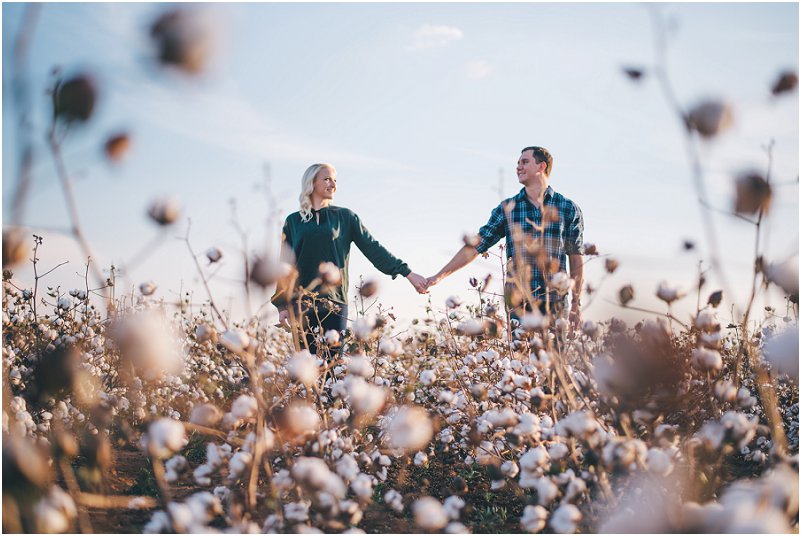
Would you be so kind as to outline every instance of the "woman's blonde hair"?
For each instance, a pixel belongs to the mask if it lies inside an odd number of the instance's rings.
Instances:
[[[312,216],[312,206],[311,197],[314,187],[314,180],[321,168],[326,167],[333,169],[335,168],[329,163],[317,163],[308,167],[304,173],[302,179],[301,188],[301,192],[299,197],[300,207],[299,213],[303,222],[309,221]]]

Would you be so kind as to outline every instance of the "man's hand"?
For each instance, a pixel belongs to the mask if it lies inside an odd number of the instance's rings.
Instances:
[[[417,291],[418,293],[423,294],[427,294],[428,283],[427,279],[420,275],[416,273],[412,272],[407,277],[407,278]]]
[[[581,315],[580,304],[575,300],[573,300],[569,314],[569,320],[570,324],[573,329],[579,329],[581,324]]]
[[[427,285],[427,287],[430,287],[438,283],[441,279],[438,275],[436,275],[430,277],[426,279]]]

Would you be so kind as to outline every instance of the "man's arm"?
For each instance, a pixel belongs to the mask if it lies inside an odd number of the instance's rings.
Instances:
[[[468,264],[478,256],[478,252],[475,247],[464,245],[453,257],[437,274],[428,278],[427,281],[429,286],[436,284],[440,281]]]
[[[570,321],[577,326],[581,319],[580,309],[581,301],[581,296],[583,285],[583,256],[580,254],[568,254],[568,260],[570,275],[574,282],[574,286],[570,314]]]

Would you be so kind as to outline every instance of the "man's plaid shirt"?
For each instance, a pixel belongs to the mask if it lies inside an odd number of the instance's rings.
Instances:
[[[481,242],[476,248],[479,253],[484,253],[502,238],[506,236],[506,256],[509,261],[509,273],[513,269],[522,275],[524,281],[530,278],[532,294],[535,299],[545,299],[545,281],[558,271],[567,272],[567,254],[581,254],[582,249],[584,224],[581,210],[574,202],[558,193],[548,186],[542,203],[543,210],[538,209],[529,199],[524,188],[515,196],[505,200],[494,209],[488,221],[479,231]],[[555,302],[557,293],[551,292],[551,301]]]

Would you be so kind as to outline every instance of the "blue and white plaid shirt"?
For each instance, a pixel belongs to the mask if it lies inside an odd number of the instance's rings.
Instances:
[[[481,242],[476,248],[479,253],[484,253],[502,238],[506,236],[506,253],[510,274],[513,268],[523,276],[524,281],[530,277],[532,294],[535,299],[544,300],[547,280],[558,271],[567,272],[567,255],[582,253],[584,221],[580,208],[571,200],[556,192],[548,185],[542,202],[543,210],[537,208],[529,199],[524,188],[515,196],[505,200],[494,209],[488,221],[479,231]],[[552,291],[550,301],[554,304],[558,295]],[[522,267],[516,264],[520,259]]]

